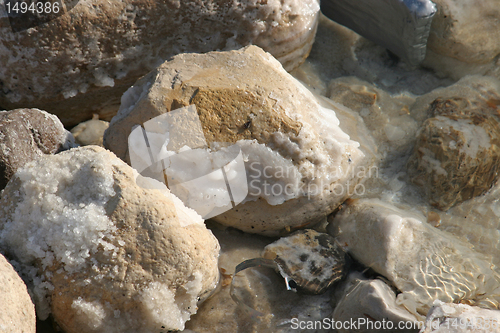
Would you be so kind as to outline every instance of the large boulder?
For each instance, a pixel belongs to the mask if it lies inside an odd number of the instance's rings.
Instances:
[[[35,308],[25,285],[23,281],[8,261],[0,253],[0,330],[4,332],[11,332],[36,333],[36,323]]]
[[[4,188],[17,169],[23,166],[27,163],[45,154],[54,154],[74,146],[74,140],[71,134],[65,130],[62,124],[57,117],[46,112],[36,109],[18,109],[10,111],[0,111],[0,190]]]
[[[111,1],[92,0],[78,2],[70,11],[47,22],[15,33],[8,26],[0,29],[0,62],[5,65],[0,68],[0,104],[3,108],[38,107],[57,115],[68,128],[90,118],[97,112],[103,120],[110,120],[118,109],[120,96],[139,78],[173,55],[186,52],[204,52],[227,49],[234,49],[251,44],[259,45],[274,55],[290,70],[298,66],[307,56],[314,40],[319,12],[319,0],[298,1],[292,0],[243,1],[223,0],[171,0]]]
[[[41,158],[19,170],[4,190],[0,205],[2,212],[0,223],[0,246],[7,254],[20,263],[21,273],[25,275],[33,294],[39,318],[44,320],[51,313],[58,325],[66,332],[158,332],[162,330],[182,330],[186,321],[197,311],[198,301],[206,298],[216,287],[219,276],[218,265],[219,244],[199,215],[187,208],[158,183],[138,176],[136,172],[108,151],[96,146],[88,146]]]
[[[113,119],[104,135],[104,146],[126,161],[150,159],[146,145],[139,145],[136,139],[144,140],[143,134],[136,127],[144,125],[150,146],[158,145],[154,158],[180,153],[190,157],[178,164],[171,159],[164,162],[172,166],[164,169],[170,186],[181,186],[180,194],[187,205],[206,216],[202,211],[215,211],[223,206],[215,200],[226,190],[213,181],[194,188],[187,187],[194,175],[202,175],[206,164],[217,164],[223,154],[228,155],[231,149],[241,151],[245,169],[232,168],[228,175],[233,195],[244,192],[238,206],[212,217],[219,222],[249,232],[274,235],[281,231],[306,226],[323,219],[355,191],[360,179],[367,174],[367,165],[372,155],[365,146],[361,147],[356,137],[357,133],[363,133],[361,120],[353,115],[348,115],[337,105],[329,104],[335,111],[321,106],[311,92],[286,72],[272,56],[256,46],[250,46],[238,51],[178,55],[142,78],[124,94],[119,112]],[[354,135],[353,139],[342,130],[347,127]],[[178,119],[180,113],[193,120]],[[208,207],[210,200],[215,197],[212,206]]]

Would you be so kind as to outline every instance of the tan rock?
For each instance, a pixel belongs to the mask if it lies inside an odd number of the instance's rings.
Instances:
[[[4,332],[11,332],[36,333],[36,324],[35,309],[25,284],[8,261],[0,253],[0,330]]]
[[[214,217],[218,222],[249,232],[275,235],[281,231],[307,226],[322,219],[353,193],[360,179],[371,155],[367,148],[349,137],[342,129],[347,127],[357,141],[363,132],[360,119],[335,104],[320,106],[313,94],[287,73],[271,55],[253,45],[238,51],[211,53],[205,55],[185,54],[177,56],[142,78],[123,96],[120,110],[105,133],[104,145],[125,161],[130,162],[130,152],[139,156],[146,146],[129,148],[129,135],[136,126],[151,120],[152,129],[146,129],[150,142],[155,136],[164,138],[159,146],[177,134],[154,123],[181,107],[196,108],[195,116],[199,117],[201,139],[193,136],[194,129],[187,128],[183,138],[206,140],[207,148],[193,149],[201,146],[191,142],[193,158],[176,167],[165,169],[169,179],[175,179],[176,186],[192,179],[185,174],[185,170],[201,170],[201,160],[214,160],[210,154],[223,154],[229,145],[242,151],[246,172],[234,185],[240,190],[244,187],[248,193],[244,201],[234,208]],[[216,190],[215,185],[190,191],[183,200],[192,209],[198,209],[186,202],[206,204],[206,195]],[[183,145],[168,143],[166,149],[173,154]],[[180,121],[173,128],[179,130],[183,126]],[[214,202],[214,209],[221,206]]]
[[[103,136],[105,131],[109,126],[109,122],[97,119],[99,117],[93,117],[93,119],[83,122],[71,129],[71,133],[72,133],[77,143],[83,146],[90,145],[94,145],[103,146]]]
[[[136,184],[136,173],[111,153],[97,146],[88,146],[46,157],[18,171],[5,190],[1,203],[4,213],[0,223],[0,243],[22,266],[24,271],[32,280],[31,286],[36,302],[38,316],[43,320],[51,312],[58,325],[66,332],[158,332],[162,330],[183,330],[185,322],[197,311],[197,303],[213,291],[218,281],[219,273],[217,265],[219,249],[218,241],[206,228],[200,216],[183,206],[181,202],[158,184],[140,177],[141,187]]]
[[[0,39],[0,60],[4,65],[0,70],[0,105],[5,108],[37,107],[56,114],[66,126],[71,127],[91,117],[93,113],[99,113],[102,120],[109,120],[117,111],[122,93],[139,78],[173,55],[186,52],[204,52],[227,49],[236,49],[249,44],[259,45],[274,55],[290,70],[298,66],[307,56],[314,40],[319,12],[319,0],[297,1],[293,0],[243,1],[221,0],[117,1],[81,0],[67,13],[48,22],[23,31],[14,32],[8,27],[1,28]]]
[[[500,95],[498,90],[489,89],[484,85],[478,87],[474,96],[467,98],[460,95],[452,95],[446,94],[442,97],[436,99],[431,103],[428,111],[431,117],[425,121],[420,131],[413,153],[408,162],[408,171],[411,181],[423,188],[431,204],[442,210],[447,210],[456,204],[485,193],[495,184],[499,177],[500,155],[500,119],[498,115],[498,107],[500,103]]]
[[[479,2],[472,0],[435,0],[438,10],[433,19],[428,43],[426,60],[424,64],[431,67],[437,71],[458,79],[467,74],[489,74],[500,78],[500,72],[498,68],[498,55],[500,55],[500,11],[497,0],[487,0]]]

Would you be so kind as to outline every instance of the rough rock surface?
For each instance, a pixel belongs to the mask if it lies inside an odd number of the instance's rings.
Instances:
[[[238,180],[238,186],[247,186],[248,194],[244,202],[234,208],[214,218],[219,222],[248,232],[268,234],[277,234],[280,230],[306,226],[323,218],[332,211],[353,192],[359,181],[356,168],[365,168],[371,155],[361,150],[358,142],[352,140],[341,128],[335,111],[320,106],[312,94],[284,70],[279,62],[256,46],[250,46],[238,51],[178,55],[142,78],[124,94],[119,112],[113,119],[104,137],[104,146],[126,161],[130,162],[128,139],[132,129],[138,125],[179,108],[194,104],[201,124],[201,134],[212,151],[224,151],[228,145],[241,150],[245,162],[247,185],[244,179]],[[175,175],[177,182],[185,181],[182,174],[187,168],[197,168],[198,158],[193,158],[189,165],[182,166]],[[167,129],[160,128],[147,133],[171,137],[176,133]],[[190,192],[188,200],[205,192],[202,188]],[[357,119],[346,120],[354,129],[351,133],[356,133]],[[204,202],[201,196],[197,202]],[[166,172],[176,172],[172,169]]]
[[[21,107],[37,107],[58,115],[65,126],[71,127],[91,117],[93,113],[99,113],[102,120],[109,120],[118,111],[120,95],[138,79],[173,55],[186,52],[204,52],[227,49],[234,49],[251,44],[259,45],[274,55],[289,69],[296,67],[307,57],[314,40],[319,12],[319,0],[289,0],[247,1],[219,0],[117,1],[81,0],[68,13],[41,25],[19,32],[12,32],[8,26],[0,29],[0,60],[4,65],[0,70],[0,106],[9,109]]]
[[[492,310],[475,307],[464,304],[445,303],[437,301],[427,315],[424,328],[421,331],[421,333],[495,333],[499,331],[500,327],[500,311],[496,310]]]
[[[35,309],[25,284],[11,265],[0,253],[0,332],[12,332],[35,333],[36,329],[36,324]]]
[[[27,163],[45,154],[54,154],[60,151],[74,146],[74,140],[71,134],[65,130],[62,124],[57,117],[46,112],[36,109],[18,109],[10,111],[0,111],[0,190],[4,188],[17,169],[23,166]]]
[[[313,294],[319,294],[323,293],[331,286],[345,276],[347,270],[346,261],[346,254],[341,247],[337,244],[332,236],[310,229],[298,231],[288,236],[283,237],[265,247],[262,257],[273,260],[282,268],[284,273],[295,282],[298,288],[302,291]]]
[[[334,321],[361,323],[355,329],[346,325],[337,331],[340,333],[357,332],[364,332],[368,333],[376,331],[379,332],[410,332],[417,333],[418,329],[402,326],[404,329],[397,329],[401,325],[405,325],[408,323],[417,322],[417,318],[400,305],[396,304],[396,297],[395,293],[386,283],[381,280],[377,279],[368,280],[358,273],[351,273],[341,287],[343,291],[337,291],[336,294],[342,293],[342,296],[336,304],[332,317]],[[377,329],[369,324],[375,325],[375,321],[382,322],[391,322],[391,324],[386,324],[383,328]],[[388,329],[390,325],[397,330]]]
[[[83,122],[71,129],[71,133],[72,133],[77,143],[83,146],[90,145],[94,145],[103,146],[103,136],[105,131],[109,126],[109,122],[97,119],[99,117],[94,117],[93,119]]]
[[[468,301],[473,304],[494,308],[498,307],[500,284],[500,275],[493,271],[490,263],[485,256],[474,251],[462,241],[427,224],[424,216],[399,209],[379,200],[370,199],[357,201],[338,214],[331,226],[330,232],[337,237],[341,244],[345,244],[350,255],[363,264],[390,280],[401,292],[397,297],[397,303],[407,308],[411,313],[425,315],[436,299],[446,302]]]
[[[484,0],[479,3],[473,0],[435,0],[438,10],[433,19],[428,42],[426,60],[424,64],[431,67],[437,71],[458,79],[466,74],[483,74],[492,75],[500,78],[500,72],[498,68],[500,51],[500,11],[497,0]]]
[[[141,186],[136,185],[137,173],[111,153],[99,147],[88,146],[44,157],[19,170],[4,190],[0,205],[3,211],[0,221],[0,247],[20,264],[35,298],[38,316],[43,319],[51,313],[59,326],[66,332],[155,332],[184,329],[184,324],[197,309],[197,303],[213,291],[218,281],[219,273],[217,265],[219,250],[219,244],[211,232],[207,230],[200,216],[188,209],[161,184],[145,178],[137,178]]]
[[[408,162],[408,173],[412,181],[423,188],[431,204],[442,210],[447,210],[454,205],[484,193],[494,185],[500,176],[500,118],[498,113],[500,102],[500,94],[490,90],[477,93],[476,97],[471,99],[457,96],[438,98],[431,103],[429,109],[430,118],[425,121],[420,131],[413,153]]]

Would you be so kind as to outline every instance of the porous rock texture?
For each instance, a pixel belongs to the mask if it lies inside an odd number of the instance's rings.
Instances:
[[[433,19],[428,41],[426,58],[424,64],[445,75],[458,79],[467,74],[483,74],[490,75],[500,78],[499,62],[500,48],[500,10],[497,0],[486,0],[479,2],[472,0],[435,0],[438,9]]]
[[[476,88],[475,96],[466,96],[445,94],[441,97],[436,98],[430,105],[428,111],[430,118],[425,121],[420,131],[411,157],[408,162],[408,172],[412,182],[422,187],[431,204],[444,211],[456,204],[485,193],[496,183],[500,175],[499,171],[500,163],[500,119],[499,115],[500,95],[498,89],[500,82],[496,83],[497,90],[490,88],[485,84]]]
[[[8,261],[0,253],[0,332],[11,332],[36,333],[36,323],[35,308],[25,285],[23,281]]]
[[[401,293],[397,295],[396,303],[402,305],[411,313],[417,315],[425,315],[436,299],[445,302],[453,302],[464,301],[484,307],[498,308],[500,297],[500,275],[493,270],[491,264],[485,256],[472,250],[470,245],[428,224],[422,215],[398,208],[376,199],[360,199],[341,211],[330,226],[330,232],[337,237],[340,243],[346,245],[347,250],[352,257],[391,281]]]
[[[331,212],[353,192],[360,179],[357,168],[363,168],[371,162],[371,153],[347,135],[339,125],[352,126],[352,133],[361,133],[358,127],[363,122],[352,115],[341,123],[337,117],[337,112],[319,105],[312,93],[286,72],[270,54],[255,46],[250,46],[237,51],[178,55],[142,78],[124,94],[119,112],[113,119],[104,137],[104,146],[126,161],[130,163],[129,136],[132,129],[143,123],[173,110],[190,105],[195,105],[204,137],[211,151],[221,151],[230,144],[242,151],[245,163],[248,194],[244,202],[232,209],[214,217],[216,221],[248,232],[275,235],[284,230],[288,231],[317,222]],[[201,161],[194,159],[180,170],[196,168]],[[172,136],[174,131],[160,129],[157,134],[166,137]],[[200,188],[188,194],[194,197],[204,190]],[[239,186],[243,186],[244,179],[239,179]],[[179,172],[176,180],[183,179]]]
[[[69,132],[65,130],[62,124],[57,117],[41,110],[35,109],[18,109],[9,111],[0,111],[0,190],[4,188],[17,169],[23,166],[27,163],[45,154],[54,154],[58,152],[75,146],[73,137]]]
[[[204,52],[227,49],[234,49],[251,44],[259,45],[274,55],[290,70],[298,66],[308,55],[315,36],[319,11],[319,0],[285,0],[249,1],[217,0],[119,1],[81,0],[67,13],[59,16],[46,23],[22,31],[14,32],[8,27],[1,28],[0,39],[0,62],[6,65],[0,69],[0,106],[9,109],[24,107],[37,107],[57,115],[68,128],[92,117],[92,113],[99,113],[101,119],[109,121],[118,109],[120,96],[139,78],[173,55],[186,52]]]
[[[218,262],[219,244],[199,215],[187,208],[165,188],[153,181],[139,177],[140,187],[136,183],[137,173],[111,153],[97,146],[89,146],[70,150],[57,155],[48,155],[20,169],[6,187],[1,198],[2,216],[0,220],[0,247],[20,264],[21,273],[25,275],[34,296],[38,316],[43,320],[51,313],[58,325],[66,332],[158,332],[184,329],[184,324],[197,309],[198,300],[206,298],[214,289],[219,279]]]

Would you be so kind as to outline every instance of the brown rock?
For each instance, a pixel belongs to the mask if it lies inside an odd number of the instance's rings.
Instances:
[[[0,329],[4,332],[11,332],[36,333],[36,324],[35,309],[27,290],[26,286],[9,262],[0,254]]]
[[[142,78],[123,96],[119,112],[104,135],[104,146],[130,164],[131,156],[141,154],[144,149],[129,146],[129,136],[133,128],[161,115],[163,119],[179,107],[194,106],[199,119],[201,140],[206,140],[206,146],[186,144],[198,155],[178,168],[165,169],[168,178],[175,181],[176,186],[189,181],[184,170],[202,170],[201,160],[213,153],[223,153],[227,146],[240,149],[244,158],[246,174],[240,172],[233,185],[240,189],[245,185],[247,190],[235,208],[212,217],[221,223],[252,233],[273,234],[307,226],[324,218],[353,193],[361,177],[355,169],[367,166],[371,155],[357,141],[353,141],[341,128],[336,106],[327,104],[336,111],[320,106],[314,95],[284,70],[272,56],[254,45],[237,51],[178,55]],[[215,191],[227,191],[215,186],[195,189],[184,196],[178,195],[188,206],[204,214],[190,202],[206,208],[207,198]],[[176,154],[180,147],[173,147],[173,136],[184,127],[180,121],[171,132],[169,127],[147,130],[149,136],[170,137],[167,149]],[[353,129],[352,133],[363,133],[357,126],[362,122],[350,114],[342,124]],[[194,129],[186,128],[184,138],[193,136]],[[163,181],[163,175],[157,179]],[[200,171],[199,175],[208,174]],[[217,202],[214,207],[221,207]]]
[[[169,330],[183,330],[185,321],[197,310],[198,300],[204,300],[214,289],[219,279],[218,262],[219,245],[212,233],[206,228],[200,216],[187,208],[165,188],[145,178],[137,178],[141,186],[136,185],[137,173],[111,153],[95,145],[70,150],[57,155],[46,156],[20,170],[5,189],[0,204],[4,212],[0,222],[0,246],[8,251],[19,262],[25,274],[32,279],[31,286],[36,302],[38,316],[44,319],[51,313],[59,326],[66,332],[157,332]]]
[[[116,1],[80,1],[67,13],[48,22],[23,31],[14,32],[8,27],[1,28],[0,39],[0,60],[4,65],[0,70],[0,105],[5,108],[38,107],[57,115],[66,126],[71,127],[91,117],[93,113],[99,113],[101,119],[108,120],[116,113],[122,93],[139,78],[172,56],[181,53],[236,49],[249,44],[259,45],[274,55],[290,70],[298,66],[307,56],[314,40],[319,12],[319,0],[298,1],[290,0],[243,1],[221,0]]]
[[[500,176],[500,120],[496,106],[491,101],[500,100],[500,95],[486,100],[477,99],[471,100],[459,97],[453,97],[446,99],[437,98],[430,106],[431,118],[425,121],[420,133],[413,154],[408,161],[408,171],[412,182],[422,187],[427,195],[431,204],[442,210],[447,210],[454,205],[484,193],[494,185]]]
[[[0,190],[4,188],[17,169],[44,154],[54,154],[62,150],[70,148],[75,144],[72,136],[63,126],[57,117],[46,112],[36,109],[18,109],[10,111],[0,111]]]

